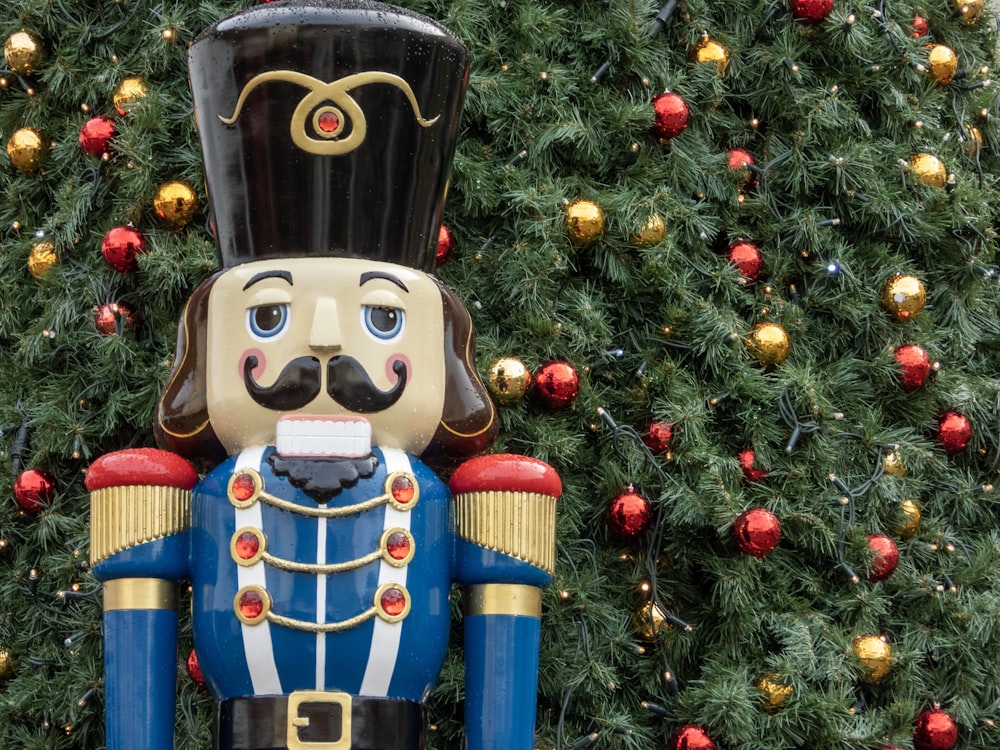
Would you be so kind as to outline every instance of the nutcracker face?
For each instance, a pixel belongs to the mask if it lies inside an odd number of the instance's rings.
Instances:
[[[239,265],[218,276],[210,293],[207,316],[206,389],[208,416],[221,444],[230,455],[249,446],[276,444],[280,452],[296,455],[367,455],[371,443],[420,453],[432,439],[443,412],[445,375],[442,298],[437,284],[423,272],[396,265],[359,259],[314,257],[258,261]]]

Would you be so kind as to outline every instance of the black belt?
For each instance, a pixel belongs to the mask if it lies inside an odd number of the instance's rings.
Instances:
[[[424,708],[420,703],[398,699],[348,695],[340,692],[299,691],[286,696],[237,697],[223,701],[217,705],[216,750],[419,750],[423,748]]]

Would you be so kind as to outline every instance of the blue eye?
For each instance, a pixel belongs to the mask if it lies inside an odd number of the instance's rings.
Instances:
[[[400,335],[404,326],[405,314],[403,310],[389,307],[366,306],[362,307],[362,321],[366,330],[379,340],[388,341]]]
[[[247,327],[252,336],[259,339],[272,339],[278,336],[284,331],[288,324],[290,316],[289,304],[269,304],[250,308],[247,312]]]

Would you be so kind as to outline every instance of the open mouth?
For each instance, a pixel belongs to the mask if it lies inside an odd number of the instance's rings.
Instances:
[[[278,453],[284,456],[314,457],[365,457],[371,453],[371,426],[367,419],[355,417],[296,415],[290,415],[279,418],[276,428],[276,446]]]

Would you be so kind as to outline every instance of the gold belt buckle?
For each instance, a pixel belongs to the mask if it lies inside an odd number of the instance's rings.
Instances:
[[[349,693],[321,691],[296,691],[288,695],[287,704],[287,718],[286,745],[289,750],[351,750],[352,699]],[[340,737],[334,741],[305,741],[300,738],[299,730],[310,726],[310,719],[306,716],[299,716],[300,707],[304,704],[335,704],[340,706],[341,716],[340,724],[341,730]]]

